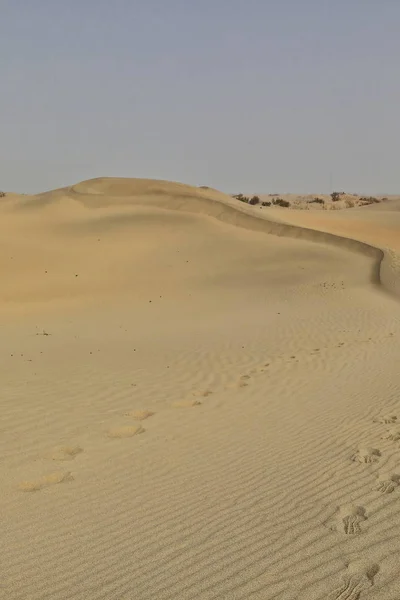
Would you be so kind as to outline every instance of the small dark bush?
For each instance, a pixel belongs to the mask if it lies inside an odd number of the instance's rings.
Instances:
[[[318,198],[314,198],[314,199],[310,201],[310,203],[314,203],[323,204],[325,203],[324,199]]]
[[[285,200],[281,198],[277,198],[272,201],[273,205],[275,205],[283,207],[288,207],[290,206],[290,202]]]
[[[262,206],[271,206],[271,202],[269,201],[263,201],[262,204]]]
[[[245,196],[242,194],[236,194],[238,195],[233,195],[233,199],[234,198],[240,201],[245,203],[249,203],[249,198]]]
[[[1,191],[0,192],[0,197],[5,197],[6,195],[6,193]]]
[[[332,193],[331,194],[331,198],[333,202],[339,201],[340,199],[340,195],[342,195],[342,193],[334,192]]]
[[[260,203],[260,199],[259,197],[255,195],[256,196],[251,197],[248,201],[249,204],[252,205],[256,205]]]

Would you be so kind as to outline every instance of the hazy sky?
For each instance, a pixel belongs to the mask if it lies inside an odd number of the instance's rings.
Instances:
[[[400,193],[400,0],[0,0],[0,190],[35,193],[97,176],[151,177],[212,186],[228,192],[328,192],[331,180],[333,189],[374,193]]]

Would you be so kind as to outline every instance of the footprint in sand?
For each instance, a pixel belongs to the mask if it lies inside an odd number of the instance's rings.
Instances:
[[[238,389],[243,388],[248,386],[248,382],[251,378],[251,376],[247,374],[245,374],[240,376],[238,381],[232,383],[227,385],[226,388],[229,389]]]
[[[120,438],[127,438],[132,437],[145,431],[142,426],[138,424],[138,425],[128,426],[116,428],[108,429],[107,436],[115,439]]]
[[[74,479],[71,472],[55,472],[44,476],[36,480],[28,481],[24,481],[20,483],[18,487],[21,491],[28,492],[38,491],[44,488],[57,484],[73,480]]]
[[[172,403],[172,407],[177,408],[187,408],[201,405],[201,401],[196,400],[188,399],[190,400],[186,400],[176,401]]]
[[[383,494],[387,494],[392,493],[395,489],[399,487],[400,483],[400,476],[396,474],[392,474],[389,472],[381,472],[378,477],[377,482],[375,489]]]
[[[246,380],[239,379],[239,381],[231,383],[226,386],[226,389],[238,389],[243,388],[248,386],[248,384],[246,381]]]
[[[84,451],[82,447],[78,446],[62,446],[54,449],[50,457],[52,460],[59,461],[68,461],[73,460],[76,456]]]
[[[239,381],[235,382],[233,385],[233,387],[237,388],[241,388],[249,386],[248,385],[248,379],[246,378],[247,379],[240,378]]]
[[[339,511],[337,517],[337,526],[336,530],[341,532],[347,535],[355,535],[361,533],[361,529],[360,524],[367,519],[365,507],[349,504],[339,507]]]
[[[351,455],[351,460],[355,462],[370,464],[378,461],[381,454],[379,450],[371,447],[360,447],[355,454]]]
[[[379,570],[380,567],[361,561],[349,564],[347,571],[342,578],[342,584],[334,591],[329,594],[327,600],[358,600],[363,592],[369,590],[373,584],[374,577]]]
[[[213,393],[212,390],[206,389],[202,390],[196,390],[193,392],[192,393],[193,396],[198,397],[207,397]]]
[[[387,424],[396,423],[397,419],[397,416],[391,414],[387,414],[387,415],[380,416],[374,419],[373,422],[383,424]]]
[[[149,410],[134,410],[129,412],[128,413],[127,411],[126,416],[132,417],[133,419],[141,421],[146,419],[149,418],[155,414],[155,413]]]
[[[395,426],[397,427],[389,428],[388,432],[381,438],[393,441],[399,441],[400,439],[400,426]]]

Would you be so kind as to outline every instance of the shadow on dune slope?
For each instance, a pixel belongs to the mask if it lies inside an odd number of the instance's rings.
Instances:
[[[278,236],[283,236],[337,246],[372,258],[371,283],[382,286],[387,292],[400,296],[400,281],[394,266],[393,254],[385,252],[376,246],[358,240],[311,228],[290,224],[284,221],[284,212],[278,216],[270,211],[260,211],[239,202],[229,196],[211,188],[198,188],[179,183],[158,180],[119,178],[99,178],[81,182],[73,186],[38,195],[26,202],[25,206],[33,206],[46,205],[55,200],[66,198],[80,202],[87,208],[96,208],[112,206],[142,205],[199,214],[217,219],[225,223]]]

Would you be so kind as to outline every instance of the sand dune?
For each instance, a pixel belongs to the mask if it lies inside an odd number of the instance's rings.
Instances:
[[[157,181],[103,178],[34,196],[9,196],[0,205],[2,291],[0,296],[2,409],[1,442],[1,500],[3,520],[3,563],[0,575],[0,597],[9,600],[118,600],[266,599],[291,600],[397,600],[400,590],[400,452],[399,448],[400,396],[398,357],[400,349],[399,220],[395,203],[392,210],[367,207],[341,212],[256,211],[215,190]]]

